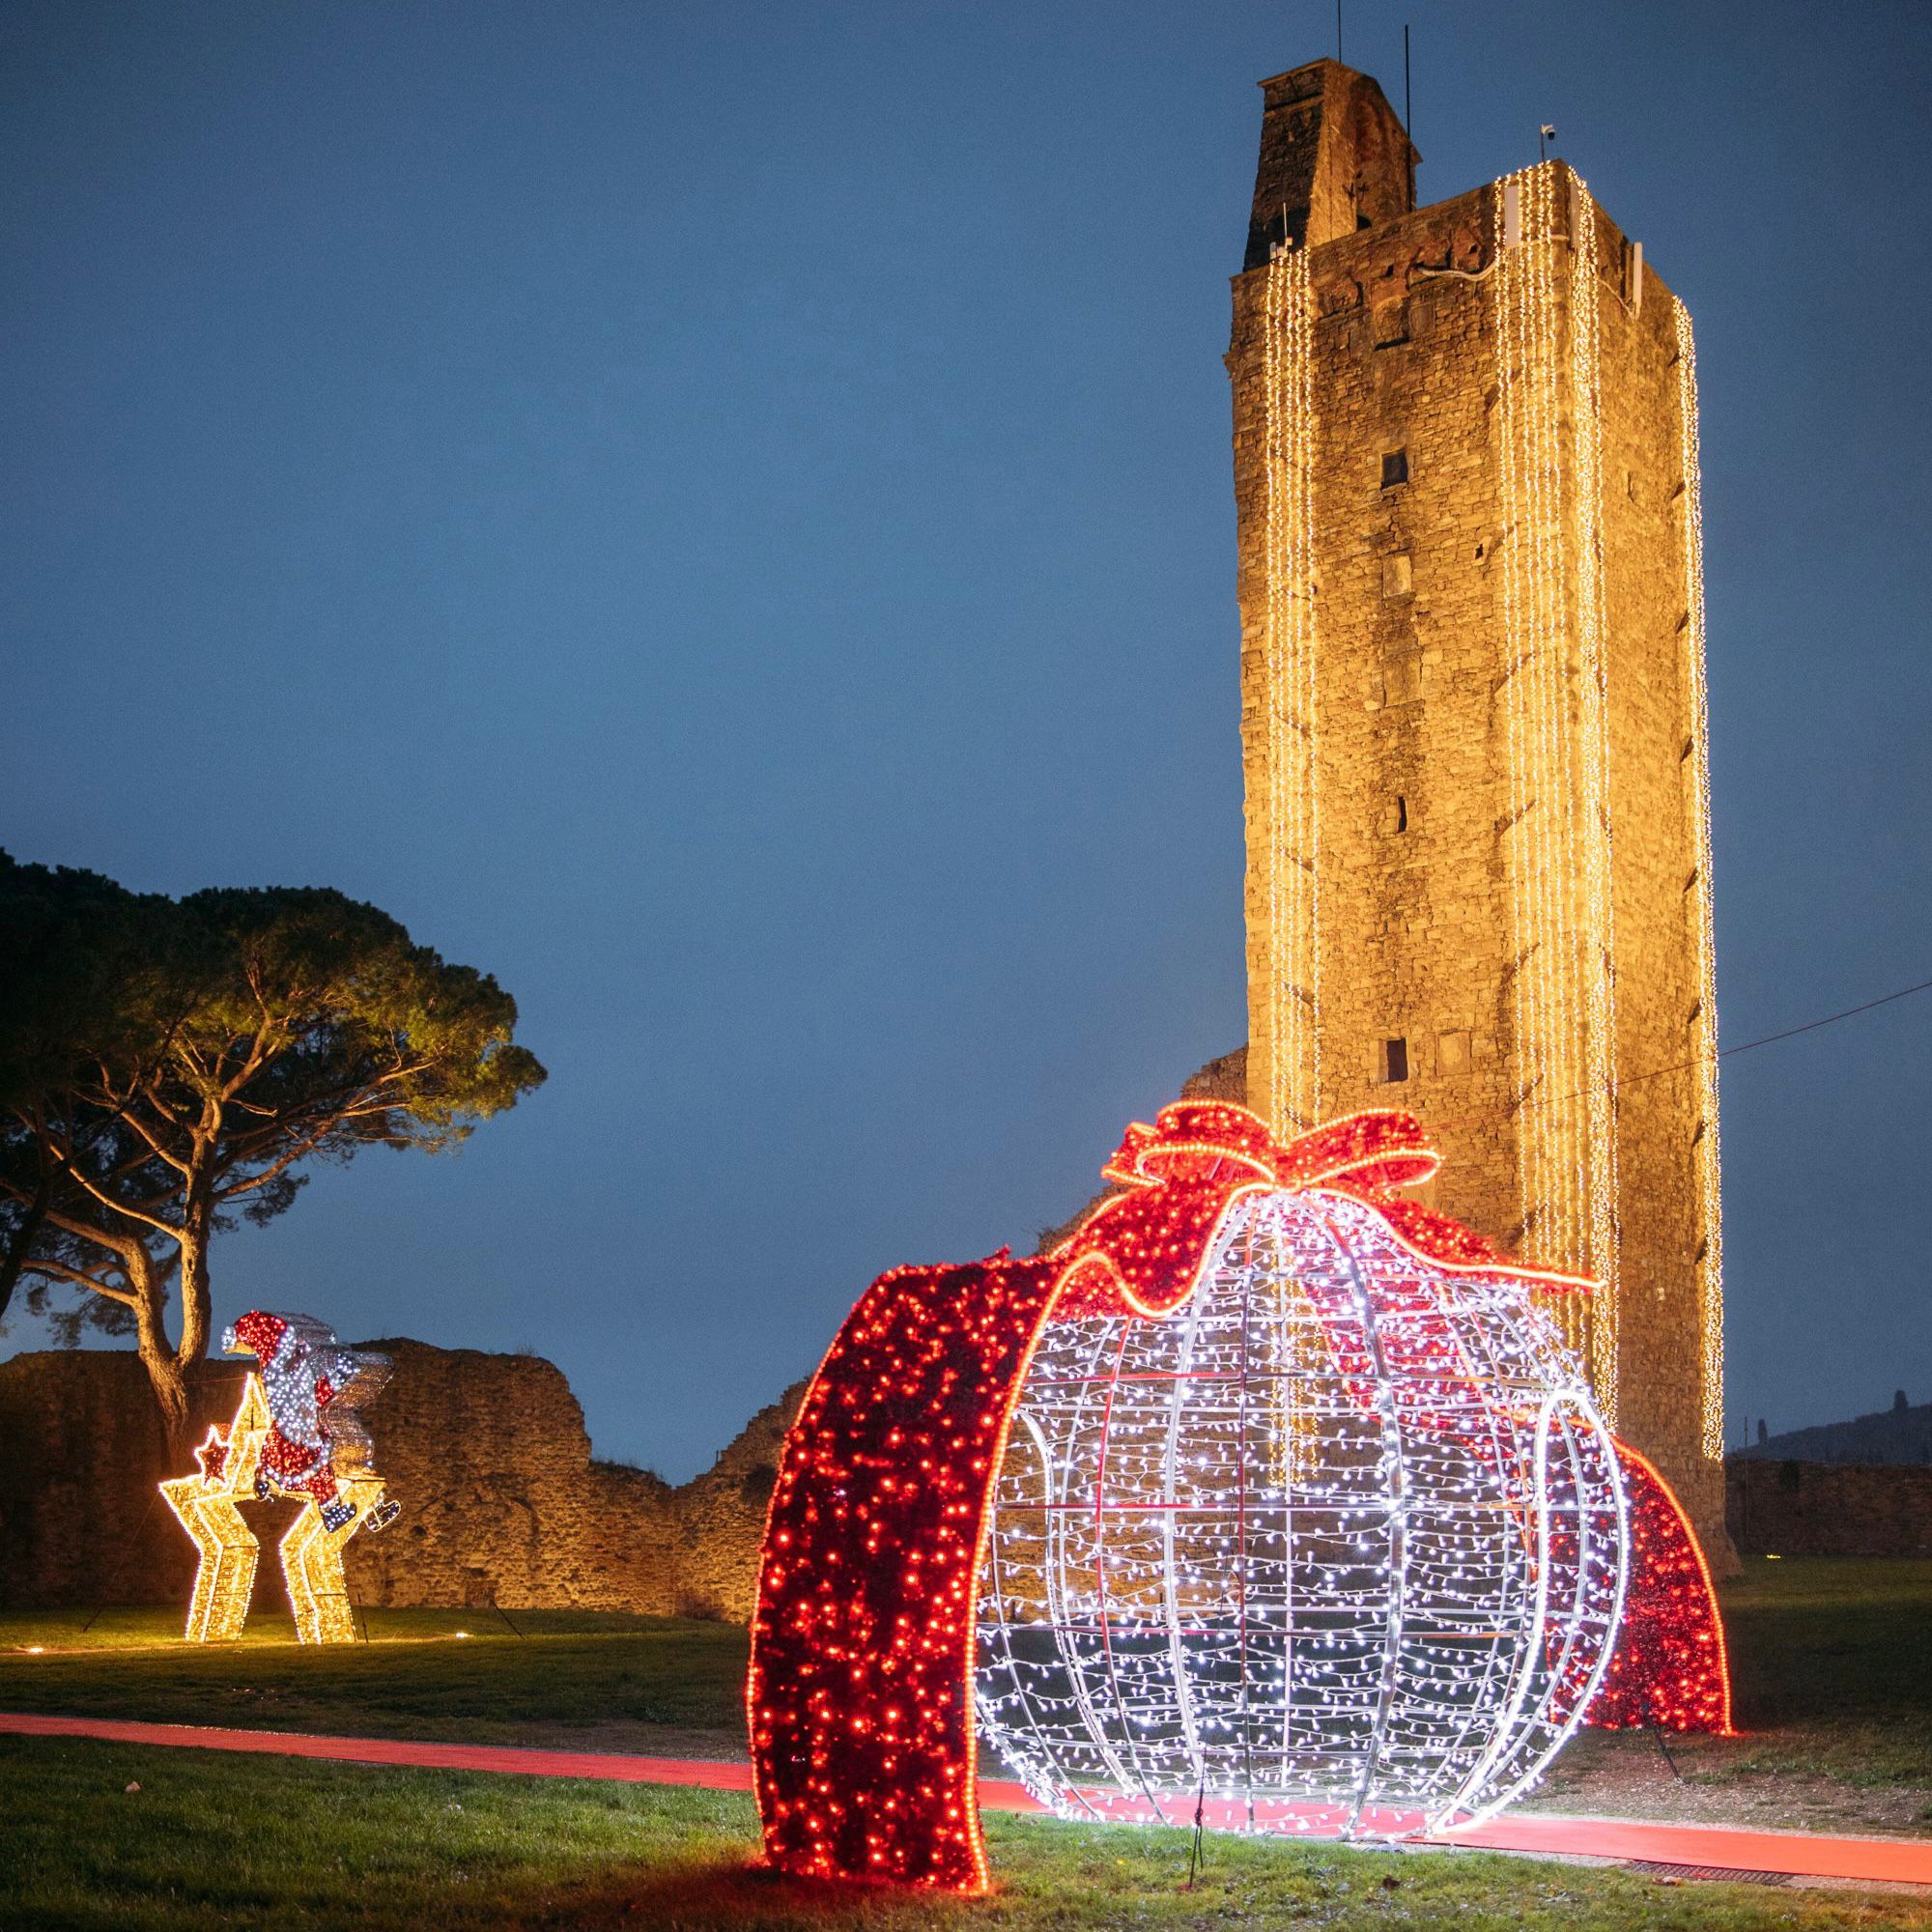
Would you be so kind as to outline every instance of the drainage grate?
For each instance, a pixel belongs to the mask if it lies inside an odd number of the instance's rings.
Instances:
[[[1742,1883],[1782,1887],[1792,1884],[1792,1873],[1742,1869],[1642,1860],[1627,1861],[1627,1869],[1655,1878],[1684,1881],[1705,1881]]]

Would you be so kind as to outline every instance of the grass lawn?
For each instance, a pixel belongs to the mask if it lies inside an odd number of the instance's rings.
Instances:
[[[1475,1854],[1399,1854],[1212,1837],[1202,1880],[1186,1891],[1187,1834],[999,1817],[988,1825],[1000,1892],[983,1902],[795,1885],[753,1871],[756,1822],[749,1800],[729,1794],[327,1765],[76,1742],[0,1739],[0,1927],[43,1932],[253,1926],[456,1932],[491,1927],[865,1928],[865,1932],[925,1928],[1145,1928],[1455,1926],[1476,1932],[1577,1932],[1641,1926],[1690,1932],[1932,1926],[1932,1903],[1908,1895],[1719,1885],[1665,1886],[1630,1872]]]
[[[1932,1560],[1768,1559],[1759,1557],[1722,1590],[1740,1738],[1672,1740],[1679,1778],[1647,1735],[1585,1732],[1566,1749],[1535,1803],[1540,1808],[1708,1820],[1827,1831],[1932,1833]]]
[[[1932,1561],[1833,1559],[1771,1561],[1759,1557],[1723,1594],[1741,1726],[1760,1734],[1745,1760],[1765,1770],[1826,1769],[1856,1782],[1932,1782]]]
[[[1932,1897],[1710,1885],[1666,1887],[1634,1873],[1471,1854],[1382,1854],[1210,1838],[1205,1884],[1184,1893],[1185,1836],[1012,1817],[988,1820],[1002,1894],[980,1903],[800,1889],[750,1871],[756,1827],[749,1801],[729,1794],[291,1762],[71,1741],[0,1739],[0,1927],[404,1926],[414,1932],[485,1925],[1162,1927],[1257,1924],[1741,1927],[1932,1925]],[[0,1615],[0,1708],[362,1735],[741,1755],[745,1633],[718,1623],[513,1610],[520,1635],[489,1612],[371,1611],[367,1644],[301,1650],[269,1621],[229,1648],[184,1646],[175,1611],[137,1611]],[[1559,1759],[1544,1807],[1842,1831],[1932,1832],[1932,1562],[1759,1561],[1725,1592],[1743,1739],[1674,1741],[1675,1772],[1646,1736],[1585,1734]]]
[[[191,1647],[179,1642],[179,1612],[145,1609],[82,1612],[0,1613],[0,1709],[421,1739],[741,1755],[746,1633],[726,1624],[582,1612],[511,1611],[521,1636],[494,1611],[370,1610],[369,1643],[311,1650],[295,1646],[287,1617],[259,1619],[240,1646]],[[1680,1781],[1646,1735],[1585,1734],[1559,1761],[1545,1804],[1690,1816],[1682,1801],[1731,1786],[1776,1796],[1778,1783],[1798,1779],[1870,1795],[1840,1829],[1932,1830],[1932,1560],[1754,1559],[1723,1592],[1742,1740],[1673,1743]],[[1634,1806],[1616,1802],[1625,1784],[1643,1800]]]
[[[237,1646],[188,1646],[180,1640],[181,1617],[170,1610],[107,1610],[86,1631],[84,1612],[0,1613],[0,1709],[326,1733],[500,1744],[533,1743],[718,1756],[743,1754],[747,1632],[719,1623],[579,1612],[511,1611],[521,1637],[493,1611],[371,1610],[367,1644],[298,1647],[288,1619],[262,1619]]]

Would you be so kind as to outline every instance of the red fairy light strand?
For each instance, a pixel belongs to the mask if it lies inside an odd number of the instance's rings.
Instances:
[[[1643,1581],[1628,1600],[1620,1642],[1586,1721],[1601,1728],[1645,1727],[1725,1736],[1734,1735],[1727,1652],[1722,1623],[1706,1557],[1677,1498],[1654,1465],[1637,1451],[1621,1442],[1617,1445],[1628,1492],[1633,1570]]]

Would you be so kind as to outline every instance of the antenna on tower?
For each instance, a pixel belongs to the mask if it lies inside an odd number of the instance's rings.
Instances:
[[[1413,140],[1412,99],[1410,79],[1410,26],[1405,22],[1404,32],[1405,112],[1404,124],[1408,145],[1408,171],[1409,204],[1412,211],[1415,204],[1415,186],[1416,152]]]
[[[1343,18],[1343,0],[1336,0],[1337,50],[1337,63],[1341,64],[1343,57],[1343,42],[1342,38]]]

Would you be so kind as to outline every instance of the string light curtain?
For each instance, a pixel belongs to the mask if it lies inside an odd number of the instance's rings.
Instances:
[[[1600,1283],[1596,1294],[1550,1305],[1570,1345],[1585,1357],[1601,1408],[1614,1427],[1618,1403],[1619,1243],[1608,729],[1601,488],[1600,291],[1597,209],[1584,185],[1562,162],[1548,161],[1496,184],[1493,290],[1502,544],[1503,693],[1510,750],[1511,813],[1505,843],[1513,924],[1512,1000],[1516,1054],[1522,1241],[1539,1255]]]
[[[1723,1453],[1722,1244],[1719,1101],[1719,1040],[1713,913],[1705,621],[1702,552],[1700,464],[1695,351],[1690,316],[1682,301],[1673,300],[1679,414],[1681,554],[1684,576],[1686,682],[1691,705],[1685,759],[1690,768],[1690,799],[1697,865],[1691,890],[1694,905],[1699,998],[1692,1031],[1700,1129],[1695,1147],[1701,1232],[1697,1260],[1702,1389],[1701,1443],[1706,1457],[1719,1460]]]
[[[1320,848],[1317,775],[1316,635],[1313,595],[1313,299],[1307,252],[1278,244],[1266,270],[1264,296],[1264,689],[1261,795],[1249,799],[1250,848],[1259,856],[1265,924],[1251,972],[1266,993],[1252,1027],[1250,1094],[1278,1131],[1310,1128],[1320,1117]]]

